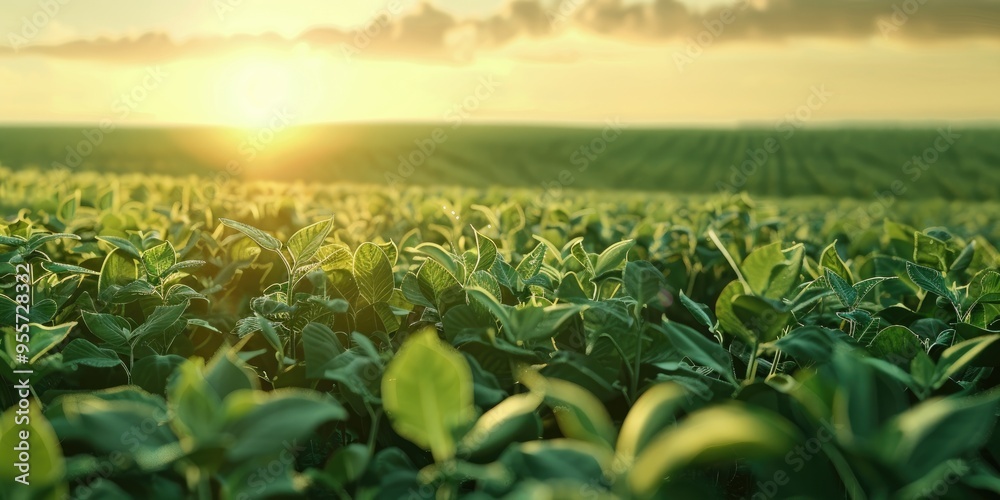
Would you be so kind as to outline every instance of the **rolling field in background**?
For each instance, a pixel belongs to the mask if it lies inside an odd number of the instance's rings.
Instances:
[[[300,180],[409,186],[450,185],[474,187],[505,186],[541,188],[556,196],[563,189],[605,189],[700,193],[741,190],[757,196],[824,196],[869,199],[898,187],[896,194],[913,199],[990,200],[1000,184],[1000,128],[944,129],[876,129],[872,128],[798,129],[790,121],[773,128],[719,129],[649,129],[611,124],[603,128],[565,128],[488,125],[329,125],[283,128],[279,120],[272,127],[257,129],[192,128],[101,129],[20,127],[0,129],[0,164],[11,168],[64,166],[75,169],[122,173],[135,172],[209,176],[225,170],[245,179]]]

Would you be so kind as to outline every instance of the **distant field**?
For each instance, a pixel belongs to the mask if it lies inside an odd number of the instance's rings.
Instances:
[[[946,199],[993,200],[1000,181],[1000,128],[955,129],[948,140],[933,128],[885,130],[858,128],[833,130],[757,129],[719,130],[565,128],[467,125],[456,128],[446,125],[330,125],[280,129],[238,130],[214,128],[120,129],[107,132],[92,128],[0,128],[0,164],[12,167],[65,165],[86,170],[208,175],[228,170],[241,179],[306,180],[406,185],[510,186],[544,188],[555,194],[561,189],[616,189],[708,193],[731,188],[765,196],[816,195],[867,198],[894,190],[904,198],[938,197]]]

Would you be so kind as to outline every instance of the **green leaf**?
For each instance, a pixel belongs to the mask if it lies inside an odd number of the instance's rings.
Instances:
[[[970,339],[954,345],[943,352],[938,360],[935,381],[932,387],[936,389],[941,387],[951,377],[961,372],[982,356],[990,360],[990,367],[996,364],[996,356],[983,356],[1000,338],[1000,334],[994,334]]]
[[[858,294],[854,287],[846,280],[836,273],[827,268],[825,275],[826,280],[835,293],[842,304],[852,310],[859,299]]]
[[[837,242],[836,240],[826,247],[822,253],[819,262],[820,266],[831,271],[849,283],[853,283],[853,276],[851,272],[840,256],[836,248]]]
[[[173,416],[170,420],[170,424],[176,435],[188,443],[187,448],[191,449],[213,443],[221,437],[219,432],[223,422],[222,402],[208,384],[203,373],[204,361],[200,358],[192,358],[176,369],[174,377],[170,381],[167,388],[167,398]]]
[[[287,243],[287,246],[292,256],[294,263],[298,264],[307,261],[316,254],[333,228],[333,219],[331,218],[308,226],[299,230],[290,237]]]
[[[281,242],[272,236],[256,228],[240,222],[224,218],[219,218],[221,223],[244,234],[260,246],[261,248],[277,252],[282,248]]]
[[[372,457],[367,447],[361,444],[353,443],[335,451],[326,464],[323,471],[338,485],[344,485],[352,483],[360,478],[367,468]]]
[[[172,245],[168,242],[163,243],[151,248],[142,253],[141,260],[148,275],[157,278],[162,278],[166,276],[169,269],[176,264],[176,254]]]
[[[751,344],[755,341],[756,335],[745,327],[742,320],[736,313],[732,304],[736,298],[742,296],[745,292],[744,286],[738,281],[733,281],[726,286],[721,293],[717,301],[715,311],[722,329],[725,332],[743,339],[746,343]]]
[[[138,359],[133,366],[131,372],[132,383],[153,394],[165,394],[168,379],[180,365],[186,362],[186,358],[174,354],[162,355],[154,354]],[[117,355],[114,360],[117,361]]]
[[[996,414],[1000,392],[994,391],[983,396],[960,398],[936,398],[925,401],[901,414],[886,425],[871,448],[878,451],[895,470],[903,471],[912,481],[922,477],[936,466],[946,460],[966,456],[979,450],[988,442],[997,420]]]
[[[128,321],[123,318],[108,314],[100,314],[83,311],[82,315],[87,328],[97,337],[114,347],[126,346],[131,335],[131,330]]]
[[[91,275],[100,276],[99,272],[88,269],[78,266],[67,264],[46,261],[41,263],[42,268],[53,273],[70,273]]]
[[[128,256],[120,249],[115,249],[108,254],[103,263],[100,275],[98,289],[100,293],[113,285],[124,286],[138,279],[139,275],[138,271],[138,267],[135,261],[132,257]]]
[[[598,256],[593,272],[594,274],[594,279],[600,279],[607,273],[620,269],[626,263],[628,252],[635,244],[635,240],[630,239],[618,242],[610,246]]]
[[[934,269],[907,262],[906,265],[906,271],[910,279],[922,289],[928,291],[945,298],[954,304],[957,304],[957,299],[946,283],[943,273]]]
[[[305,356],[307,378],[314,379],[322,378],[325,371],[325,365],[338,355],[344,352],[344,348],[333,331],[325,325],[311,322],[306,325],[302,331],[303,348]]]
[[[391,265],[384,251],[373,243],[362,243],[355,252],[354,261],[354,274],[361,297],[365,300],[367,305],[389,301],[394,287],[394,279]]]
[[[770,299],[780,299],[793,290],[799,278],[804,254],[804,247],[800,244],[784,250],[781,249],[781,241],[757,249],[750,253],[740,266],[744,276],[754,294]]]
[[[742,295],[735,298],[732,303],[732,310],[747,330],[752,333],[759,342],[769,342],[777,338],[793,316],[789,313],[781,309],[771,301],[759,297],[747,295]]]
[[[584,268],[589,273],[591,277],[595,276],[594,271],[594,264],[589,253],[584,248],[582,242],[584,238],[578,238],[571,244],[571,252],[573,256]]]
[[[650,304],[657,300],[662,292],[666,290],[666,281],[662,272],[654,267],[649,261],[633,261],[627,263],[624,270],[623,279],[627,293],[643,306]]]
[[[931,266],[935,269],[944,271],[948,269],[948,256],[949,252],[947,243],[924,233],[916,232],[914,235],[914,250],[913,259],[917,264]]]
[[[64,340],[72,329],[77,325],[76,321],[50,327],[33,323],[29,324],[30,338],[29,342],[30,358],[29,363],[33,364],[40,359],[48,352]]]
[[[702,334],[683,324],[665,320],[662,325],[662,331],[678,351],[697,365],[710,368],[735,386],[739,386],[739,381],[735,378],[731,354],[718,343],[707,338]]]
[[[122,364],[118,354],[114,351],[109,349],[99,348],[88,340],[79,338],[73,340],[61,351],[62,355],[62,362],[67,366],[83,365],[100,368],[105,368],[114,367]]]
[[[226,401],[225,411],[228,418],[225,427],[226,432],[232,434],[235,438],[232,445],[226,448],[226,458],[236,464],[255,457],[277,456],[283,449],[294,453],[297,441],[310,436],[316,427],[326,422],[347,420],[348,414],[341,404],[328,395],[314,391],[299,389],[279,389],[269,393],[258,391],[242,391],[234,393]],[[240,410],[249,407],[249,412]]]
[[[242,390],[254,390],[259,389],[258,377],[232,350],[224,346],[216,354],[208,364],[204,371],[205,381],[214,391],[220,401],[225,400],[230,395]]]
[[[711,310],[707,305],[696,302],[687,296],[682,289],[680,292],[680,301],[684,306],[700,324],[714,332],[716,327],[716,321]]]
[[[481,416],[458,444],[458,448],[463,455],[478,456],[488,456],[493,458],[513,443],[539,439],[541,432],[541,421],[535,411],[543,400],[542,394],[534,392],[528,392],[508,397]]]
[[[0,470],[0,488],[9,498],[58,499],[67,497],[69,492],[65,478],[66,466],[59,439],[52,426],[40,410],[41,404],[38,400],[31,399],[27,411],[15,405],[0,415],[0,445],[5,457],[4,465]],[[31,458],[25,463],[17,458],[20,449],[26,449]],[[21,470],[16,464],[26,463],[30,470]],[[27,439],[22,441],[20,433],[27,433]]]
[[[452,431],[469,423],[474,416],[472,373],[463,355],[439,340],[434,330],[428,329],[412,335],[389,364],[382,379],[382,395],[385,409],[394,429],[402,436],[421,447],[430,450],[438,463],[454,457],[456,446]]]
[[[651,440],[637,459],[628,479],[632,492],[642,497],[651,497],[665,479],[691,465],[724,461],[730,462],[740,459],[773,458],[784,456],[798,440],[798,434],[794,427],[779,415],[755,410],[733,404],[712,407],[692,414],[678,425],[662,432]]]
[[[627,461],[625,465],[631,467],[633,461],[652,440],[655,435],[675,421],[677,415],[689,398],[687,391],[680,385],[673,383],[662,383],[653,386],[647,390],[638,399],[629,411],[621,427],[617,442],[616,451],[621,458]]]
[[[489,271],[496,259],[497,253],[497,246],[494,241],[475,230],[477,249],[477,259],[475,267],[473,271]]]
[[[904,363],[907,367],[913,358],[924,351],[923,345],[920,341],[919,337],[907,328],[902,326],[894,325],[880,331],[868,346],[869,351],[875,356],[897,364]]]
[[[544,394],[545,401],[552,409],[560,429],[565,437],[592,443],[609,450],[613,449],[617,436],[616,429],[602,402],[592,393],[576,384],[555,378],[545,378],[535,372],[528,370],[522,373],[521,381],[531,390]]]
[[[141,250],[130,241],[124,238],[112,236],[98,236],[95,238],[113,246],[117,249],[128,255],[128,256],[137,260],[141,258]]]
[[[189,304],[185,302],[180,304],[165,306],[157,306],[144,323],[131,332],[130,341],[134,344],[138,344],[146,340],[153,335],[161,334],[168,330],[173,324],[180,320]]]
[[[515,269],[519,278],[523,281],[527,281],[537,275],[541,268],[548,248],[543,244],[538,244],[529,254],[525,256]]]

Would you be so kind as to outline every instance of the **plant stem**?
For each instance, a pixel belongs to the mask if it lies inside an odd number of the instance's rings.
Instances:
[[[747,368],[747,372],[745,378],[751,382],[754,382],[756,373],[757,355],[759,341],[755,339],[753,343],[752,350],[750,355],[750,359]]]
[[[721,252],[737,275],[738,279],[743,285],[747,293],[751,293],[752,290],[734,259],[722,243],[716,234],[713,229],[709,229],[707,233],[709,237]]]

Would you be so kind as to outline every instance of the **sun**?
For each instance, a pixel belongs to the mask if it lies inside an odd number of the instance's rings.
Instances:
[[[293,59],[286,59],[263,53],[242,55],[234,58],[220,68],[222,73],[217,80],[217,119],[236,126],[247,127],[258,127],[265,123],[272,117],[291,107],[298,107],[304,93],[304,75]]]

